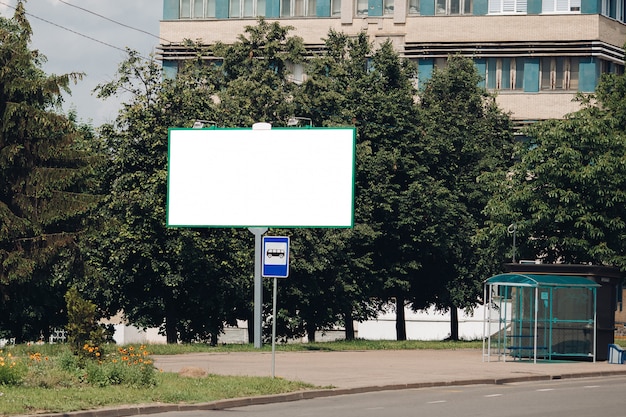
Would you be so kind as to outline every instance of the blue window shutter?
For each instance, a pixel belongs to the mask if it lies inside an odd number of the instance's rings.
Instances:
[[[330,17],[331,15],[331,0],[317,0],[316,3],[316,16],[319,17]]]
[[[280,17],[280,0],[266,0],[266,14],[265,16],[269,18],[276,18]]]
[[[540,58],[526,58],[524,65],[524,92],[539,92],[539,76]]]
[[[422,0],[424,1],[420,1],[420,15],[425,16],[434,16],[435,14],[435,0]]]
[[[474,62],[474,66],[476,67],[477,71],[481,78],[481,81],[479,81],[479,87],[485,87],[485,78],[486,74],[487,64],[485,59],[475,59]]]
[[[383,0],[368,0],[368,16],[383,16]]]
[[[503,58],[502,61],[501,87],[501,89],[510,89],[511,87],[510,83],[511,79],[510,74],[511,60],[508,58]]]
[[[603,0],[581,0],[581,14],[599,14],[602,9],[601,6],[601,1]]]
[[[542,12],[542,0],[527,0],[527,14],[531,15],[535,15],[543,13]]]
[[[216,0],[216,18],[221,19],[225,19],[229,18],[229,0]]]
[[[165,79],[175,79],[178,71],[178,62],[176,61],[163,61],[162,64],[163,75]]]
[[[593,58],[583,59],[581,58],[579,65],[579,91],[584,92],[591,92],[595,91],[597,85],[597,81],[599,77],[599,72],[597,68],[598,66],[596,60]]]
[[[163,20],[174,20],[180,18],[180,0],[163,0]]]
[[[488,13],[488,5],[489,1],[487,0],[474,0],[473,5],[473,15],[487,15]]]
[[[418,84],[420,89],[423,89],[426,82],[432,77],[432,73],[434,68],[434,63],[433,59],[420,59],[418,63]]]

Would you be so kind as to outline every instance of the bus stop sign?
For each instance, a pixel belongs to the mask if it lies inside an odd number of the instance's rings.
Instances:
[[[288,277],[289,263],[289,237],[263,236],[262,253],[262,276],[267,277],[284,278]]]

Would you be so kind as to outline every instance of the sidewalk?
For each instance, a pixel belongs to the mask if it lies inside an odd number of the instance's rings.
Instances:
[[[626,374],[626,365],[609,364],[605,362],[540,362],[535,364],[530,361],[500,361],[492,355],[491,362],[483,362],[482,350],[403,350],[381,351],[309,352],[277,352],[275,359],[275,376],[305,382],[323,387],[332,387],[345,390],[370,388],[381,389],[428,386],[450,384],[459,385],[473,383],[503,383],[516,380],[534,380],[619,374]],[[179,355],[155,356],[155,365],[164,371],[177,372],[186,367],[200,368],[209,373],[227,375],[271,376],[272,354],[264,352],[243,353],[199,353]]]

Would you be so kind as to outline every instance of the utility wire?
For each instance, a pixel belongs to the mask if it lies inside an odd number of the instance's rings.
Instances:
[[[53,22],[43,18],[39,17],[28,12],[25,12],[26,15],[49,24],[82,37],[101,44],[123,52],[127,55],[128,50],[111,44],[74,30]],[[8,7],[12,9],[17,10],[16,6],[13,6],[2,1],[0,1],[0,4]],[[147,61],[152,61],[152,60],[143,56],[139,55],[138,56]]]
[[[75,5],[63,0],[58,0],[59,2],[91,14],[121,26],[150,36],[160,40],[168,43],[172,43],[172,42],[159,36],[144,30],[134,27],[112,19],[100,14],[79,6]]]

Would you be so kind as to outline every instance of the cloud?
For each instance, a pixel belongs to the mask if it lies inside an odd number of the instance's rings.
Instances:
[[[86,74],[83,80],[71,87],[72,95],[65,98],[64,110],[75,108],[81,120],[98,126],[105,122],[114,120],[121,105],[119,100],[102,101],[90,92],[99,84],[112,80],[119,64],[125,59],[125,48],[132,49],[147,57],[156,50],[159,42],[157,38],[109,21],[113,20],[158,36],[160,18],[162,17],[162,2],[158,0],[30,0],[25,3],[27,17],[33,29],[32,48],[38,50],[48,58],[43,68],[47,74],[61,74],[73,72],[81,72]],[[6,4],[14,7],[18,0],[0,0],[0,13],[6,17],[11,17],[15,11]]]

